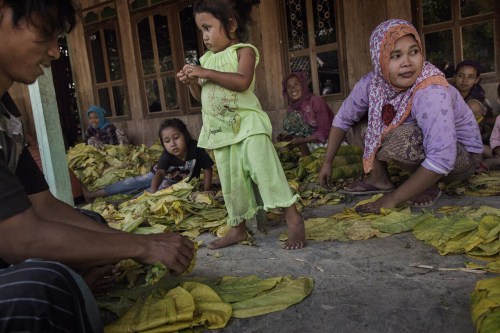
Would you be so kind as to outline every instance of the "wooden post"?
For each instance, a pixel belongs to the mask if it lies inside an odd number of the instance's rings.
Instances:
[[[50,188],[51,193],[60,200],[74,206],[70,180],[58,109],[53,81],[52,73],[50,69],[44,69],[45,74],[38,79],[34,84],[29,86],[29,90],[37,136],[44,174]]]

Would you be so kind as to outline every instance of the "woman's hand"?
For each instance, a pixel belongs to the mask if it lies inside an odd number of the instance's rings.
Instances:
[[[304,143],[304,138],[302,137],[297,137],[293,138],[290,142],[289,145],[295,146],[300,145]]]
[[[332,187],[331,178],[332,174],[332,170],[331,165],[328,165],[328,163],[323,163],[322,167],[318,175],[319,183],[322,187],[329,189]]]

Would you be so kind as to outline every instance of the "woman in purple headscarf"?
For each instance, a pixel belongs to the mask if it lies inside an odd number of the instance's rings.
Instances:
[[[327,152],[319,177],[322,186],[330,186],[331,163],[348,130],[353,126],[354,136],[364,148],[364,169],[369,175],[366,179],[351,186],[347,191],[356,194],[383,192],[388,193],[374,202],[356,207],[359,213],[378,213],[382,207],[393,208],[405,201],[420,207],[433,205],[441,193],[436,184],[438,180],[449,181],[464,179],[473,173],[483,148],[478,126],[471,111],[456,89],[448,84],[443,73],[430,63],[424,61],[419,35],[414,27],[407,21],[394,19],[382,23],[373,32],[370,39],[371,59],[375,69],[359,81],[336,115],[330,132]],[[413,173],[411,177],[395,190],[387,169],[388,160]]]
[[[495,122],[495,117],[490,102],[486,99],[484,90],[480,84],[481,67],[477,62],[470,60],[464,60],[457,65],[456,71],[454,77],[454,85],[474,113],[476,120],[479,125],[483,142],[484,144],[488,145]]]
[[[303,156],[310,155],[311,152],[320,147],[325,147],[326,145],[331,126],[332,121],[334,117],[334,113],[323,99],[309,92],[307,85],[307,78],[305,72],[293,72],[282,80],[282,91],[283,95],[290,103],[283,125],[286,136],[280,135],[280,138],[286,140],[291,139],[290,145],[298,146]]]

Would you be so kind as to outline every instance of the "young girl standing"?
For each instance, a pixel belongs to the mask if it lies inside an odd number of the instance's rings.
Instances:
[[[305,234],[303,220],[295,205],[298,196],[292,194],[270,138],[272,127],[268,116],[262,109],[258,100],[254,93],[255,78],[254,73],[259,57],[257,49],[253,45],[240,43],[248,40],[248,31],[246,27],[252,7],[247,1],[211,0],[197,0],[194,5],[195,20],[203,35],[203,39],[208,51],[200,60],[201,66],[186,65],[178,74],[180,81],[188,85],[193,96],[202,102],[203,127],[200,134],[198,146],[213,149],[219,173],[223,193],[229,215],[228,224],[233,227],[227,235],[211,243],[208,247],[212,249],[221,248],[247,239],[245,220],[252,218],[260,208],[268,209],[283,206],[289,230],[289,241],[282,246],[286,249],[299,249],[305,245]],[[257,205],[252,183],[257,185],[264,203],[264,208]]]
[[[357,183],[346,190],[354,193],[393,192],[383,196],[373,203],[357,207],[360,212],[379,212],[381,207],[392,208],[405,201],[416,206],[428,206],[433,204],[441,194],[435,183],[444,176],[443,181],[461,180],[473,173],[483,148],[480,132],[473,113],[455,88],[449,85],[442,72],[428,62],[424,62],[419,36],[414,27],[404,20],[389,20],[381,24],[374,30],[370,39],[371,57],[375,70],[362,78],[355,86],[334,119],[325,160],[319,175],[322,186],[329,185],[331,174],[331,163],[347,131],[352,127],[358,144],[364,146],[364,171],[371,174],[362,182]],[[389,160],[414,174],[405,183],[395,190],[388,173],[387,166]]]

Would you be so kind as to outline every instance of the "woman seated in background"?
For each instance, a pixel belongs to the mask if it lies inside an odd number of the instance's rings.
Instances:
[[[87,113],[87,117],[89,124],[89,126],[84,135],[83,140],[86,144],[91,145],[97,148],[102,148],[106,145],[130,144],[130,142],[123,130],[117,130],[116,127],[105,118],[106,112],[103,108],[96,106],[92,106]]]
[[[456,70],[454,78],[454,85],[473,112],[480,129],[483,144],[488,145],[495,122],[495,117],[489,101],[485,97],[485,92],[480,83],[481,67],[477,62],[470,60],[464,60],[458,64]]]
[[[291,140],[290,144],[294,146],[298,146],[303,156],[310,155],[311,152],[320,147],[326,147],[329,133],[334,116],[334,113],[323,99],[309,92],[307,85],[307,78],[305,72],[293,72],[282,80],[282,91],[283,95],[290,103],[283,125],[283,128],[286,134],[281,134],[277,140],[286,141]]]

